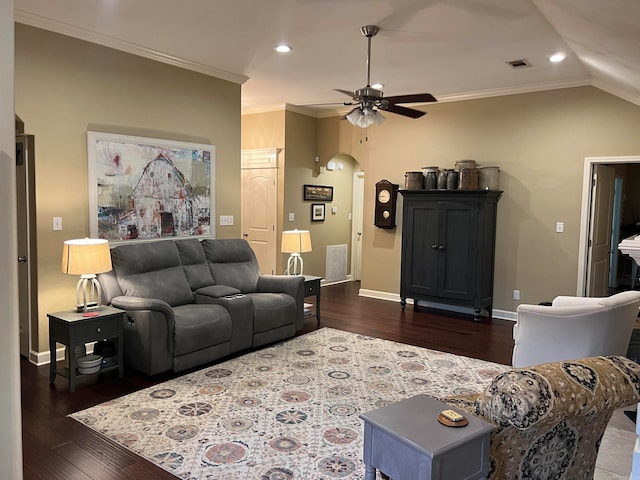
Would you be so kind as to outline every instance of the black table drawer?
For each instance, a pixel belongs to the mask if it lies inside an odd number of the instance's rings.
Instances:
[[[320,281],[318,280],[316,281],[309,281],[305,282],[305,296],[316,295],[319,293],[320,287]]]
[[[120,315],[107,319],[101,319],[76,325],[75,329],[76,333],[76,341],[78,343],[118,337],[119,331],[118,327],[118,322],[122,321],[122,316]]]

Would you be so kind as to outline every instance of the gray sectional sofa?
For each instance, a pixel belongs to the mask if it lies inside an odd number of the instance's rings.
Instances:
[[[149,375],[154,375],[168,371],[178,372],[201,365],[243,350],[276,342],[294,336],[304,325],[304,280],[302,276],[261,275],[255,255],[247,241],[240,239],[179,239],[115,246],[111,251],[113,271],[98,276],[103,292],[103,302],[127,311],[127,319],[124,326],[124,352],[125,366]]]

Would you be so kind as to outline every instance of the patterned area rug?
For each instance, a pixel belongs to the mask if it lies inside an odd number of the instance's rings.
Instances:
[[[323,328],[280,344],[233,359],[70,415],[74,419],[115,441],[182,479],[251,480],[295,480],[364,479],[362,423],[359,414],[420,393],[441,396],[479,391],[495,376],[510,367],[327,328]]]

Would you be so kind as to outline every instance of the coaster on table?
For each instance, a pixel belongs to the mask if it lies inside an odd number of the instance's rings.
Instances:
[[[446,426],[453,427],[462,427],[468,425],[468,419],[461,414],[452,410],[444,410],[438,415],[437,420],[442,424]]]

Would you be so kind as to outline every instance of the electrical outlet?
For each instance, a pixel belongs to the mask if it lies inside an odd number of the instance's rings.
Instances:
[[[295,221],[295,214],[292,212],[291,211],[288,215],[288,220],[291,221]]]
[[[563,233],[564,231],[564,223],[562,222],[557,222],[556,225],[556,233]]]
[[[520,300],[520,291],[518,290],[513,290],[513,299],[516,300]]]

